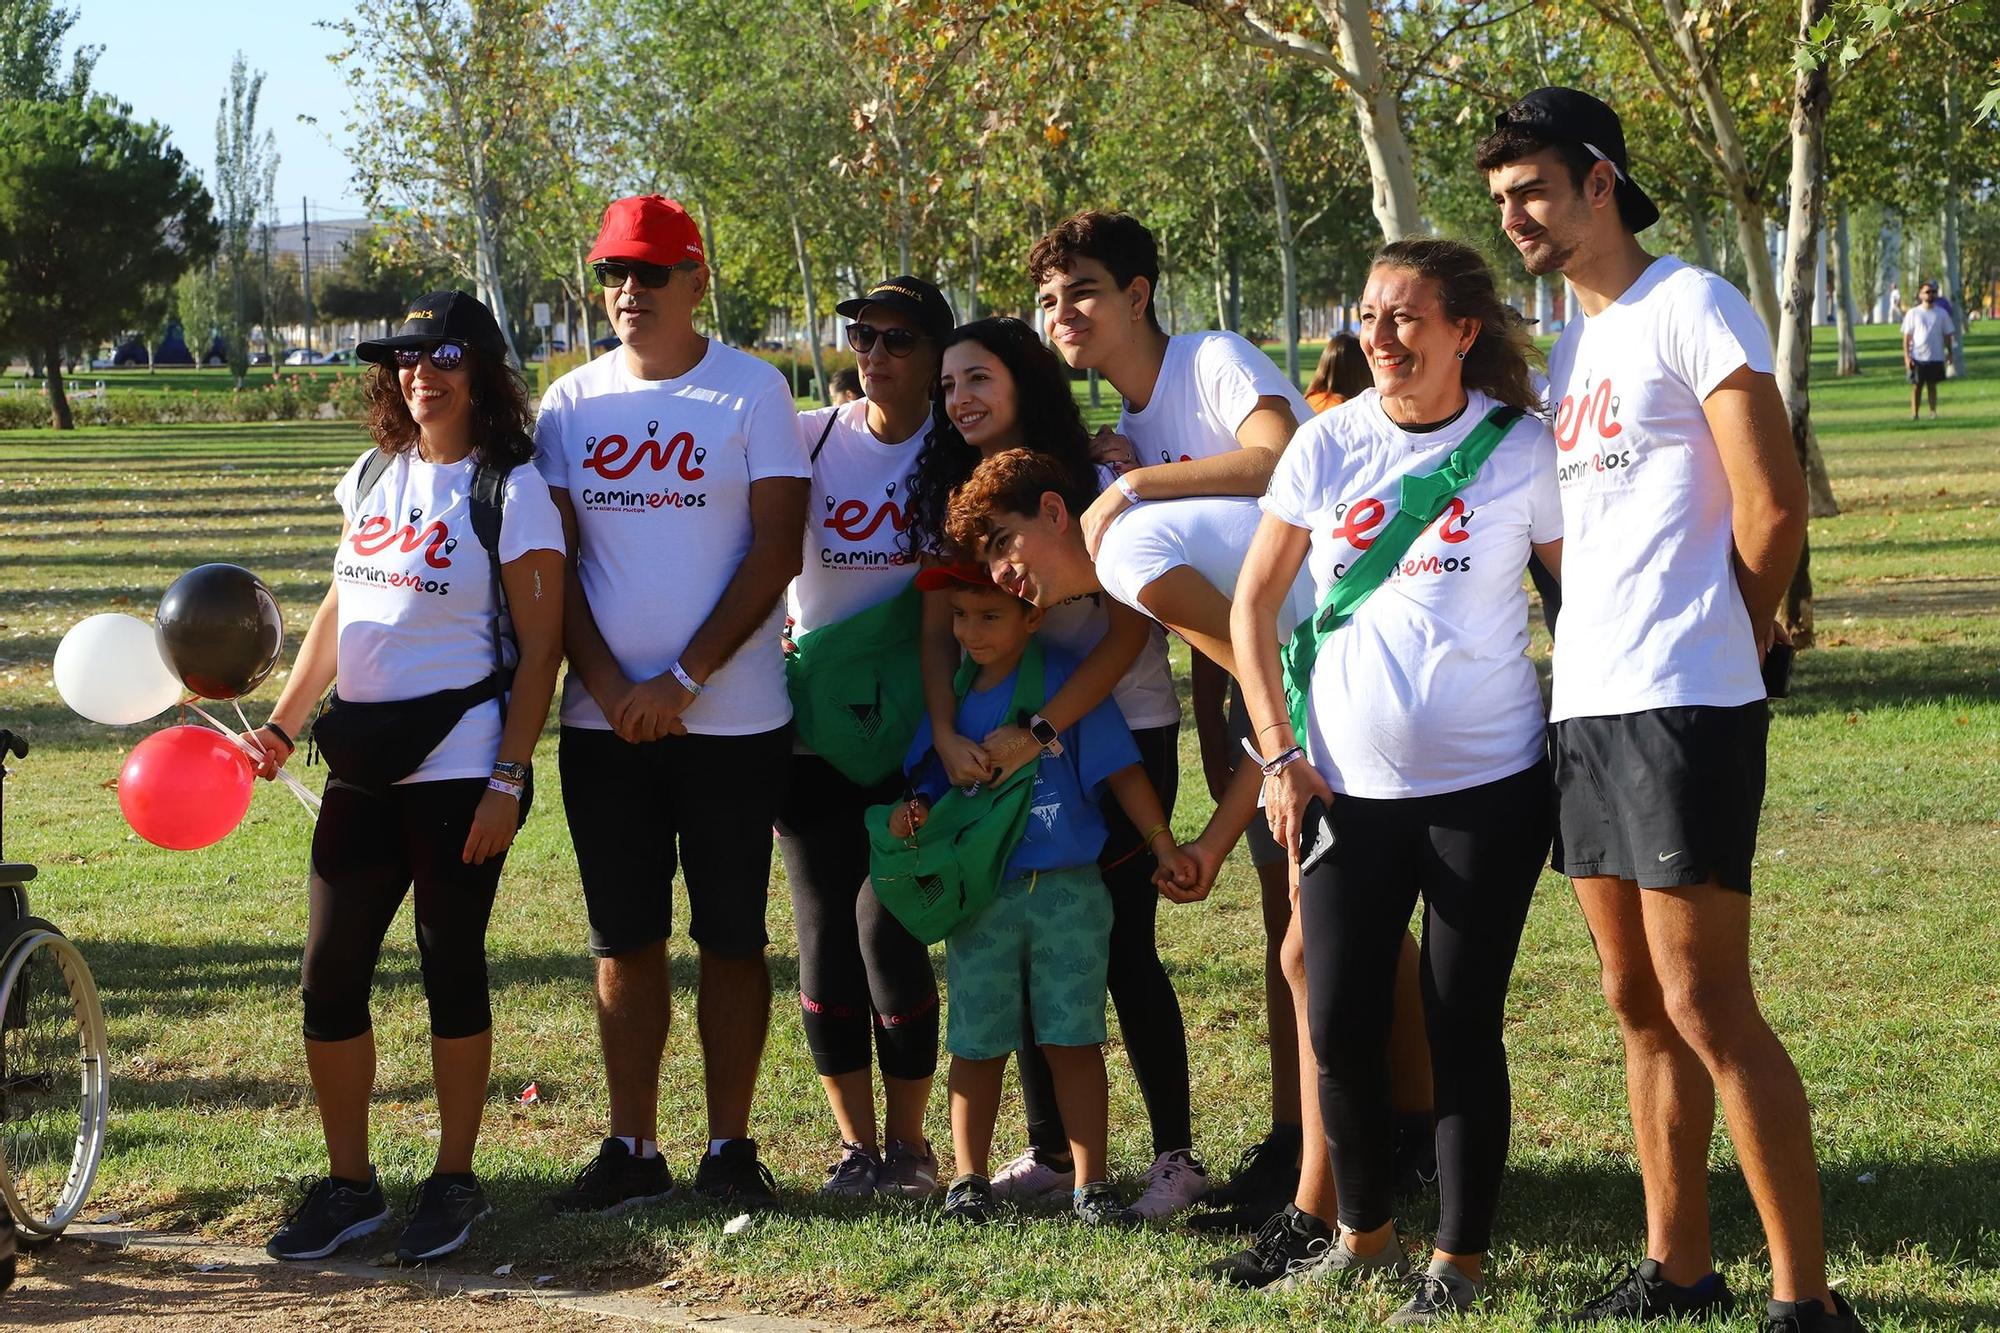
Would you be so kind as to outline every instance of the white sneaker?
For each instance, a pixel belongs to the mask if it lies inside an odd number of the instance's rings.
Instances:
[[[1143,1190],[1130,1209],[1142,1219],[1155,1220],[1169,1216],[1190,1206],[1208,1194],[1211,1185],[1205,1167],[1191,1149],[1179,1149],[1160,1154],[1142,1178]]]
[[[1043,1162],[1035,1147],[1031,1146],[1020,1155],[1003,1165],[991,1178],[992,1194],[997,1199],[1009,1200],[1019,1204],[1030,1204],[1059,1198],[1066,1204],[1074,1189],[1075,1175],[1073,1167],[1059,1170]]]

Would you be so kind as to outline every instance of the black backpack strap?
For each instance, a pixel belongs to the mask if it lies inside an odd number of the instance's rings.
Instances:
[[[816,464],[818,458],[823,450],[832,430],[837,422],[839,408],[835,407],[829,414],[827,423],[809,457],[809,464]]]
[[[475,471],[469,501],[470,515],[474,533],[487,553],[493,602],[491,633],[496,671],[503,693],[511,689],[513,670],[505,661],[501,624],[506,614],[506,600],[501,568],[500,551],[506,480],[513,466],[488,462],[482,458]]]
[[[358,507],[361,500],[371,493],[395,458],[395,454],[378,448],[368,455],[357,478],[355,493],[355,502]]]

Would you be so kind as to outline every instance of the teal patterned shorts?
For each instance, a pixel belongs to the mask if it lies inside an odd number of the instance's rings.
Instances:
[[[1023,1045],[1023,1013],[1032,1015],[1033,1040],[1042,1045],[1087,1046],[1106,1040],[1106,981],[1113,908],[1095,864],[1019,876],[1005,881],[992,902],[946,939],[947,1049],[960,1059],[983,1060],[1003,1057]]]

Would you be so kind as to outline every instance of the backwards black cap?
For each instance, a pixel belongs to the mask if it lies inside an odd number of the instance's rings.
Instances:
[[[471,295],[456,289],[433,292],[413,301],[395,336],[358,343],[355,353],[360,360],[383,364],[391,363],[395,349],[426,346],[444,339],[457,340],[487,354],[501,353],[505,345],[498,324],[488,307]]]
[[[851,320],[858,318],[868,305],[881,305],[908,315],[914,320],[919,331],[934,339],[941,339],[955,327],[955,319],[950,306],[937,287],[929,282],[911,275],[900,275],[877,283],[862,296],[841,302],[835,307],[838,314]]]
[[[1546,140],[1578,143],[1598,159],[1611,163],[1617,178],[1615,194],[1625,226],[1636,235],[1659,220],[1659,208],[1630,177],[1628,156],[1620,119],[1608,105],[1590,94],[1571,88],[1546,87],[1533,91],[1494,117],[1497,128],[1517,126],[1530,130]]]

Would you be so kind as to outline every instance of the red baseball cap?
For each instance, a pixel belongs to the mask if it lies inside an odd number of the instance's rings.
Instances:
[[[614,200],[604,212],[601,229],[586,261],[593,263],[601,259],[625,259],[670,266],[690,260],[706,262],[699,229],[687,211],[677,202],[659,195],[641,195]]]
[[[988,567],[982,564],[960,563],[931,565],[919,570],[914,579],[917,588],[926,591],[944,590],[962,587],[975,589],[1000,590],[992,578]]]

